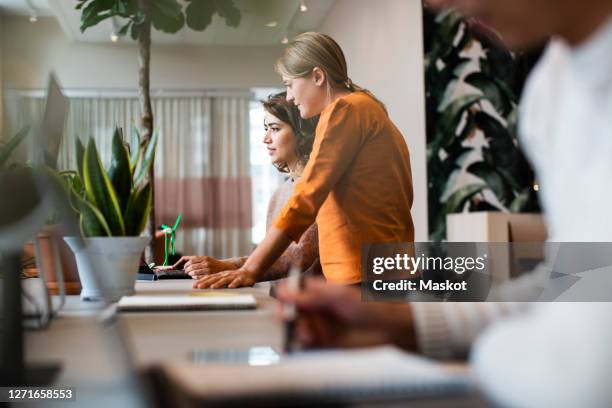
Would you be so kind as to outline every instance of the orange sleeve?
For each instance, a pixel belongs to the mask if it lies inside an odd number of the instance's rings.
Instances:
[[[273,225],[290,237],[293,241],[298,242],[301,236],[314,221],[319,210],[330,192],[344,173],[358,152],[362,144],[363,133],[361,128],[360,117],[354,105],[350,105],[345,101],[339,100],[331,111],[323,114],[318,125],[312,152],[300,180],[296,185],[292,196],[285,205]]]

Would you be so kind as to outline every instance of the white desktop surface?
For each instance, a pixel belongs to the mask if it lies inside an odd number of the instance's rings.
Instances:
[[[282,343],[282,325],[275,319],[276,301],[268,295],[270,283],[263,283],[251,288],[232,289],[240,292],[253,294],[257,300],[257,310],[211,311],[141,312],[119,314],[133,360],[138,367],[170,359],[188,359],[190,352],[197,350],[233,350],[244,349],[254,346],[269,346],[278,348]],[[102,327],[96,319],[100,307],[99,303],[82,301],[78,296],[68,296],[65,307],[45,330],[28,331],[25,336],[27,363],[61,362],[63,367],[56,383],[68,385],[83,383],[87,384],[113,377],[117,372],[123,358],[118,352],[119,347],[112,343],[114,337],[103,333],[110,330]],[[136,293],[142,295],[167,295],[186,294],[197,290],[192,289],[193,280],[174,280],[170,281],[136,282]]]
[[[119,314],[124,336],[128,341],[130,354],[134,365],[139,368],[163,361],[175,360],[189,361],[189,353],[195,350],[242,350],[257,346],[270,346],[280,350],[283,330],[281,323],[275,318],[277,301],[269,296],[269,283],[262,283],[250,288],[233,289],[240,292],[254,294],[258,303],[256,310],[155,312],[136,312]],[[52,386],[74,387],[84,395],[90,387],[98,388],[102,385],[103,393],[115,393],[116,384],[121,382],[127,365],[114,336],[105,334],[109,330],[96,321],[100,305],[95,302],[84,302],[77,296],[69,296],[63,309],[46,330],[28,331],[25,337],[27,364],[40,364],[58,362],[62,364],[61,372]],[[186,294],[192,291],[193,280],[176,280],[172,281],[136,282],[136,293],[142,295],[167,295]],[[477,395],[459,397],[427,399],[411,402],[412,406],[425,408],[436,407],[484,407],[489,405]],[[404,406],[405,402],[398,401],[394,403],[372,404],[363,404],[363,406]],[[449,364],[448,369],[456,369],[455,364]]]

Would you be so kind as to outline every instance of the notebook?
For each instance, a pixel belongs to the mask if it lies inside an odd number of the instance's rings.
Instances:
[[[264,366],[244,364],[208,364],[200,365],[176,362],[165,363],[155,369],[158,382],[165,384],[165,391],[172,400],[185,406],[209,404],[227,404],[238,407],[243,402],[251,406],[297,406],[311,406],[321,404],[347,404],[389,400],[435,397],[467,394],[473,389],[467,368],[446,366],[413,354],[406,353],[394,347],[383,346],[368,349],[309,352],[284,357],[276,364]]]
[[[134,312],[143,311],[167,311],[190,310],[243,310],[256,308],[256,301],[253,295],[247,294],[230,294],[232,295],[208,296],[149,296],[145,295],[127,296],[122,297],[117,304],[117,310]]]

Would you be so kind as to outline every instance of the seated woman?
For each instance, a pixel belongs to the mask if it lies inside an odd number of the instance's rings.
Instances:
[[[296,106],[292,103],[287,101],[284,92],[269,97],[267,101],[262,101],[265,112],[264,123],[265,135],[263,141],[266,145],[273,165],[281,172],[288,174],[288,178],[274,193],[269,203],[266,224],[268,228],[293,192],[294,186],[306,164],[312,148],[318,117],[307,120],[302,119]],[[262,277],[261,281],[278,279],[286,276],[292,263],[310,275],[321,274],[318,247],[318,237],[316,224],[312,224],[297,243],[292,243]],[[246,262],[248,256],[220,260],[206,256],[184,256],[171,268],[175,269],[183,267],[184,271],[196,279],[202,276],[239,268]]]

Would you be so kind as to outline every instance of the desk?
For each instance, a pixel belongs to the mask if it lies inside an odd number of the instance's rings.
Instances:
[[[143,366],[171,359],[185,360],[191,350],[204,350],[242,349],[254,346],[264,346],[281,347],[282,326],[275,318],[276,301],[268,295],[269,283],[261,283],[252,288],[235,289],[241,292],[253,294],[257,298],[258,306],[257,310],[233,311],[213,311],[122,313],[120,318],[129,342],[129,347],[137,366]],[[47,330],[26,332],[26,353],[28,363],[62,361],[63,367],[57,383],[72,384],[90,380],[94,382],[113,375],[116,371],[112,357],[116,355],[113,345],[107,343],[104,330],[96,321],[96,314],[100,312],[100,304],[96,302],[84,302],[77,296],[68,296],[65,307]],[[136,294],[169,296],[192,291],[193,280],[136,282]]]
[[[120,317],[133,359],[137,366],[142,367],[151,364],[174,359],[185,361],[192,350],[215,350],[244,349],[255,346],[268,346],[280,348],[282,339],[282,326],[275,318],[276,301],[268,295],[269,283],[261,283],[252,288],[234,289],[255,296],[259,305],[256,310],[237,311],[121,313]],[[105,329],[95,320],[101,306],[94,302],[82,302],[78,296],[69,296],[64,309],[47,330],[28,332],[26,336],[26,347],[27,359],[29,363],[61,362],[63,367],[55,384],[76,387],[91,387],[103,382],[116,382],[122,356],[117,353],[117,345],[112,340],[112,336],[105,336]],[[161,295],[183,294],[191,290],[192,280],[136,282],[136,294]],[[418,407],[443,406],[484,406],[484,402],[475,396],[457,399],[419,401]]]

